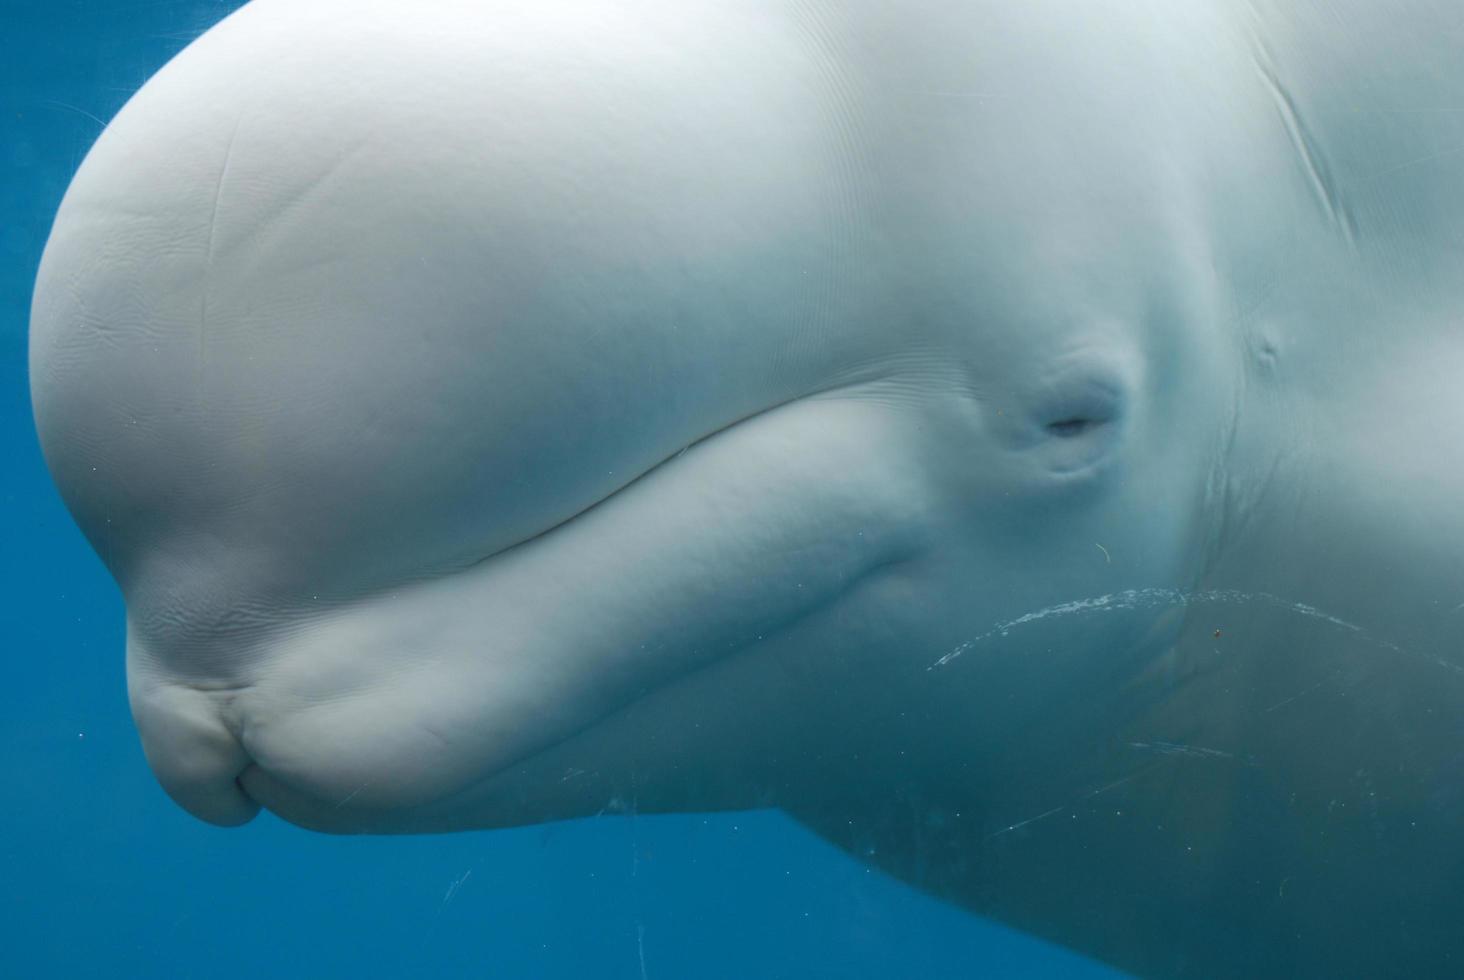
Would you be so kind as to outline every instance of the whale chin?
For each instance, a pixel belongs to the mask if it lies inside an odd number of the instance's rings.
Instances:
[[[340,795],[335,788],[339,781],[328,776],[318,785],[300,784],[280,777],[257,764],[250,763],[234,778],[235,787],[252,805],[303,829],[328,834],[385,834],[438,832],[520,825],[534,821],[528,816],[505,811],[495,815],[476,811],[471,818],[450,805],[456,794],[449,794],[440,801],[415,800],[391,802],[397,789],[383,777],[363,779],[357,788]]]
[[[251,821],[262,808],[300,827],[330,833],[402,833],[513,825],[575,814],[526,808],[524,791],[493,791],[500,782],[511,784],[533,768],[533,748],[521,759],[509,754],[523,749],[507,740],[451,741],[443,730],[412,714],[411,701],[385,691],[355,702],[349,712],[333,711],[330,705],[292,706],[263,686],[252,690],[209,690],[168,683],[134,696],[134,711],[150,765],[164,790],[191,815],[217,826],[237,826]],[[482,797],[467,814],[455,802],[468,790]]]

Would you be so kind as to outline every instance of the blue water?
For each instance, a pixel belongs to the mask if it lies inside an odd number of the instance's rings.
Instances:
[[[0,1],[0,502],[0,972],[4,977],[372,977],[631,978],[1113,976],[1107,970],[932,900],[856,863],[775,813],[618,817],[513,831],[414,838],[329,838],[296,829],[266,815],[241,830],[218,830],[195,821],[165,798],[145,766],[126,708],[123,669],[123,608],[110,580],[67,516],[46,474],[31,427],[25,375],[25,332],[31,282],[52,216],[71,175],[105,122],[146,78],[235,2]]]

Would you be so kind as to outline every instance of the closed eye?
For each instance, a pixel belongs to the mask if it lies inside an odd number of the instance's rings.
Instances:
[[[1070,417],[1051,422],[1046,425],[1046,430],[1051,434],[1060,438],[1071,438],[1079,436],[1102,424],[1103,420],[1084,417]]]

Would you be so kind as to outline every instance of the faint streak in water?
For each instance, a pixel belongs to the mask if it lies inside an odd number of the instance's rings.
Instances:
[[[61,101],[47,98],[40,101],[50,105],[71,111],[93,121],[105,129],[107,123],[96,115],[80,107]]]
[[[472,870],[468,869],[458,878],[451,883],[446,892],[442,901],[444,906],[450,902],[461,887],[468,879],[472,875]]]
[[[1035,816],[1010,825],[990,835],[985,839],[990,840],[1021,828],[1067,809],[1067,805],[1062,805],[1043,812]]]
[[[1336,671],[1299,692],[1265,709],[1265,713],[1269,713],[1290,704],[1311,693],[1328,683],[1335,680],[1340,675],[1341,671]]]
[[[1163,741],[1152,742],[1130,742],[1124,743],[1132,748],[1158,752],[1162,754],[1177,755],[1184,755],[1198,758],[1217,759],[1234,759],[1234,754],[1222,750]]]
[[[376,781],[375,777],[365,781],[354,790],[337,802],[334,806],[335,809],[340,809],[349,803]]]
[[[987,836],[984,840],[989,841],[1064,811],[1085,801],[1112,790],[1133,780],[1144,773],[1141,770],[1086,793],[1069,803],[1047,810],[1032,817],[1007,826]]]
[[[1005,637],[1013,629],[1041,620],[1059,616],[1162,608],[1166,606],[1188,606],[1201,603],[1244,604],[1259,603],[1321,621],[1353,634],[1371,644],[1403,655],[1420,656],[1454,673],[1464,675],[1464,667],[1440,658],[1405,649],[1391,642],[1372,635],[1361,627],[1316,607],[1262,592],[1250,593],[1237,590],[1209,590],[1194,592],[1163,588],[1127,590],[1094,597],[1072,600],[1043,608],[996,625],[988,631],[961,643],[926,669],[933,670],[945,666],[979,644],[996,637]]]

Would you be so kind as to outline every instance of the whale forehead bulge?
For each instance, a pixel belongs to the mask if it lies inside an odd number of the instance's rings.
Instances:
[[[245,10],[145,89],[104,138],[73,186],[49,250],[48,267],[90,266],[72,289],[41,291],[37,320],[101,326],[37,334],[39,423],[85,449],[55,456],[58,474],[113,560],[126,561],[139,526],[156,546],[170,527],[248,552],[269,541],[316,587],[328,555],[372,577],[482,557],[567,518],[710,430],[863,369],[927,336],[957,368],[982,372],[989,388],[1030,372],[1084,316],[1134,302],[1132,269],[1154,267],[1145,251],[1112,250],[1094,199],[1132,224],[1151,212],[1155,167],[1133,148],[1091,156],[1086,177],[1064,180],[1066,151],[1095,141],[1073,128],[1093,112],[1057,111],[1073,79],[1056,72],[1042,84],[1053,104],[1041,112],[922,91],[898,93],[900,133],[860,132],[872,158],[866,174],[834,170],[826,112],[838,103],[814,72],[827,57],[789,30],[718,14],[759,49],[758,73],[713,46],[705,17],[672,18],[650,35],[639,22],[514,14],[469,44],[426,16],[387,36],[369,18],[317,38],[319,7]],[[93,469],[106,475],[107,517],[88,504]],[[636,57],[598,41],[594,29],[626,31]],[[847,194],[870,213],[859,219],[829,211]],[[695,63],[696,98],[671,84]],[[858,84],[879,99],[884,88],[867,74]],[[1160,251],[1168,228],[1154,227],[1149,251]],[[526,60],[524,34],[542,43]],[[950,40],[934,48],[952,64]]]
[[[48,269],[89,268],[73,289],[41,289],[37,317],[38,413],[43,431],[65,431],[70,450],[54,460],[81,508],[105,471],[112,516],[126,503],[146,512],[151,534],[191,521],[243,548],[269,534],[278,548],[361,560],[391,544],[407,564],[481,557],[565,519],[704,434],[822,384],[831,360],[850,356],[827,344],[786,351],[815,299],[807,286],[832,274],[821,241],[820,164],[807,151],[800,79],[788,69],[749,75],[694,36],[635,60],[587,43],[590,23],[535,17],[481,36],[468,63],[453,58],[429,16],[389,39],[365,25],[321,40],[252,8],[230,23],[235,43],[206,39],[139,96],[106,135],[73,187],[50,247]],[[678,101],[662,77],[695,57],[705,98]],[[525,31],[565,34],[527,64],[520,49]],[[598,78],[598,84],[542,85],[544,75]]]

